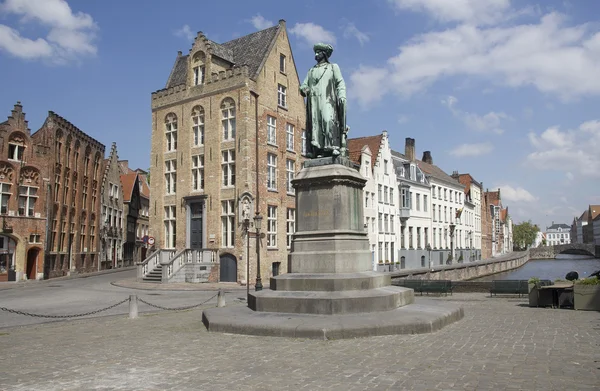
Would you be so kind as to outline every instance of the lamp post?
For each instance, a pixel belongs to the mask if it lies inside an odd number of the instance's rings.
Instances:
[[[254,221],[256,229],[256,242],[257,264],[257,271],[255,287],[255,291],[261,291],[263,287],[261,279],[260,264],[260,235],[261,225],[263,217],[258,213],[254,216]]]
[[[451,224],[449,225],[450,231],[451,247],[451,251],[450,255],[451,255],[450,259],[450,263],[451,265],[454,259],[454,233],[456,226],[455,224]]]

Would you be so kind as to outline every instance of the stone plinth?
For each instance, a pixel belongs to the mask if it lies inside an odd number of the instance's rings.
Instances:
[[[432,332],[463,317],[462,308],[447,306],[415,305],[414,290],[391,285],[390,275],[372,271],[368,238],[363,225],[363,188],[366,181],[347,158],[310,159],[292,182],[296,190],[297,230],[293,237],[289,273],[271,278],[270,289],[249,293],[247,308],[210,309],[203,312],[203,322],[209,330],[244,334],[322,338],[350,338],[361,336],[407,333]]]

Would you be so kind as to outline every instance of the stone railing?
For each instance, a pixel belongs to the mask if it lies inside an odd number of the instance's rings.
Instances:
[[[513,252],[494,258],[465,263],[456,263],[449,265],[436,265],[431,268],[423,268],[407,270],[401,270],[390,273],[392,278],[425,279],[461,281],[474,279],[480,277],[518,268],[524,264],[529,260],[529,251],[522,252]]]
[[[174,256],[176,252],[175,250],[157,250],[149,255],[144,261],[137,264],[137,275],[138,279],[142,279],[144,277],[158,266],[166,262]]]
[[[162,266],[162,283],[177,282],[202,282],[199,280],[208,279],[204,275],[210,274],[212,268],[212,264],[216,264],[218,260],[217,250],[213,249],[183,249],[176,253],[170,258],[161,262]],[[194,276],[190,276],[192,273]]]

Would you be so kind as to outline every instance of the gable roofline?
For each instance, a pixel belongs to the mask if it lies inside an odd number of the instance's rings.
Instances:
[[[267,60],[268,57],[276,43],[277,39],[281,33],[281,27],[285,28],[285,20],[281,19],[276,27],[277,29],[276,33],[273,36],[269,44],[268,48],[259,65],[254,75],[250,75],[250,79],[256,81]],[[298,77],[298,85],[300,83]],[[290,53],[291,51],[291,44],[290,46]],[[295,69],[295,62],[294,67]],[[297,69],[296,72],[297,75]]]
[[[368,136],[357,138],[347,139],[348,154],[350,159],[356,163],[361,164],[360,157],[359,155],[357,161],[357,154],[362,154],[363,146],[368,146],[371,153],[371,159],[370,163],[371,167],[371,171],[374,169],[376,161],[380,154],[381,146],[383,139],[383,133],[375,136]]]

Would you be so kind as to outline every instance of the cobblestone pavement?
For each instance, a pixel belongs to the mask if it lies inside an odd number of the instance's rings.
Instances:
[[[118,316],[30,326],[0,330],[0,389],[15,391],[32,390],[379,390],[597,390],[600,383],[600,313],[526,307],[526,300],[512,297],[490,298],[481,293],[464,293],[445,298],[433,298],[464,305],[466,318],[433,334],[388,336],[349,340],[322,341],[207,333],[201,322],[201,310],[147,314],[133,320]]]

